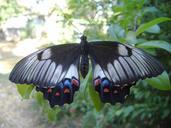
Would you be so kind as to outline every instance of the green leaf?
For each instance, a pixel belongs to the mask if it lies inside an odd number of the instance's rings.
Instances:
[[[132,31],[129,31],[126,36],[126,41],[131,44],[136,44],[137,42],[136,33]]]
[[[166,71],[165,70],[162,74],[157,77],[151,78],[146,79],[146,80],[151,86],[160,90],[171,90],[171,87],[169,77]]]
[[[148,41],[137,45],[138,48],[160,48],[165,50],[171,53],[171,44],[167,43],[169,42],[159,40],[155,40],[153,41]]]
[[[125,112],[123,114],[124,118],[126,118],[134,111],[134,107],[132,106],[128,106],[127,108],[126,106],[123,112]]]
[[[142,33],[146,30],[153,26],[162,22],[168,21],[171,20],[171,18],[163,17],[159,18],[158,18],[151,21],[147,23],[140,25],[136,32],[136,35],[138,35]]]
[[[160,117],[163,119],[167,118],[171,112],[171,110],[170,109],[166,109],[165,111],[164,109],[163,115]]]
[[[108,31],[109,35],[115,39],[115,40],[119,40],[120,38],[124,38],[125,34],[125,31],[120,25],[116,24],[112,24],[114,25],[110,25],[108,29]]]
[[[47,111],[48,120],[52,122],[56,120],[57,118],[57,114],[54,109],[49,108]]]
[[[44,100],[43,95],[41,92],[36,92],[38,93],[34,93],[36,94],[34,95],[36,100],[38,104],[42,106],[45,102],[45,98]]]
[[[23,99],[29,99],[29,97],[31,93],[34,88],[34,86],[32,85],[21,84],[17,84],[17,89],[19,93]]]
[[[99,95],[95,90],[93,87],[92,82],[89,81],[92,81],[92,71],[91,73],[92,69],[89,70],[91,70],[88,75],[88,81],[90,82],[86,83],[89,85],[87,85],[88,87],[88,91],[91,99],[93,103],[96,110],[96,111],[100,111],[103,107],[104,105],[101,101]]]
[[[95,127],[96,123],[96,119],[95,115],[92,111],[88,111],[90,112],[87,112],[83,119],[84,120],[82,126],[82,128],[91,128]]]
[[[155,25],[151,27],[144,31],[151,33],[157,34],[160,33],[160,29],[159,25],[155,24],[157,25]]]
[[[152,13],[156,13],[160,11],[155,7],[153,6],[149,7],[145,7],[143,13],[145,14],[149,13],[147,14]]]
[[[89,84],[88,86],[89,88],[88,89],[90,97],[95,107],[96,111],[98,111],[98,112],[102,109],[104,105],[101,101],[99,95],[95,90],[96,89],[94,89],[92,84]]]

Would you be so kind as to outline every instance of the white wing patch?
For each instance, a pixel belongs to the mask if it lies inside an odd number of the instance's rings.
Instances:
[[[52,79],[52,83],[54,83],[54,86],[58,81],[58,80],[61,75],[62,70],[62,66],[63,65],[59,64],[56,69],[53,75],[51,81]]]
[[[65,77],[66,78],[72,78],[73,76],[78,79],[79,78],[78,73],[78,69],[76,65],[72,64],[71,64],[69,68]]]
[[[120,55],[127,56],[128,55],[128,51],[126,47],[123,45],[118,45],[118,52]]]
[[[112,80],[115,84],[116,81],[120,81],[120,80],[116,71],[114,68],[114,66],[110,63],[108,63],[107,66],[107,68]]]
[[[50,49],[45,49],[47,50],[44,50],[41,56],[42,58],[40,59],[49,59],[52,55],[52,53]]]
[[[94,70],[93,74],[94,72],[93,77],[96,78],[99,76],[102,78],[106,77],[105,76],[105,75],[101,67],[99,66],[101,65],[96,64]]]

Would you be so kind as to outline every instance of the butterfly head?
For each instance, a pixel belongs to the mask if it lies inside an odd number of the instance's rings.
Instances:
[[[87,37],[83,35],[80,37],[81,41],[82,42],[86,42],[87,41]]]

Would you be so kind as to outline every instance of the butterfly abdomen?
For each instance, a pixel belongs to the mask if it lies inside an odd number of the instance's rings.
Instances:
[[[84,78],[85,78],[88,72],[89,68],[89,60],[88,55],[82,55],[81,59],[80,68],[81,74],[83,77]]]

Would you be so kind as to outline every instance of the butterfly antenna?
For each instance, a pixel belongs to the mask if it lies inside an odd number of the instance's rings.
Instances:
[[[71,23],[74,27],[76,32],[78,33],[79,37],[83,35],[84,35],[84,31],[81,31],[73,22]]]

